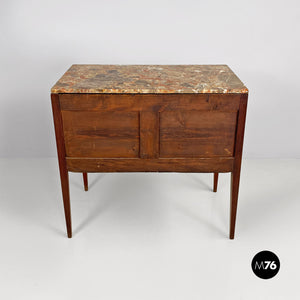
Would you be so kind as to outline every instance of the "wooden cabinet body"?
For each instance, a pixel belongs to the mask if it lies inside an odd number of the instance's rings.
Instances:
[[[52,102],[64,201],[68,232],[68,236],[71,237],[71,219],[67,171],[87,173],[92,172],[210,172],[216,174],[222,172],[232,172],[232,200],[230,237],[234,238],[234,230],[245,120],[248,93],[91,93],[67,93],[52,93]],[[87,187],[87,177],[85,183]]]
[[[232,95],[197,94],[193,95],[176,95],[171,94],[165,95],[150,94],[140,95],[116,94],[107,95],[81,94],[59,94],[54,96],[58,98],[62,121],[67,167],[69,171],[78,172],[120,172],[155,171],[172,172],[231,172],[233,168],[238,114],[242,96],[238,94]]]

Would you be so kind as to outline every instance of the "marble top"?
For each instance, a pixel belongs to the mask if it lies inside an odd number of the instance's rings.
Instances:
[[[248,89],[244,85],[227,65],[72,65],[52,88],[50,93],[248,93]]]

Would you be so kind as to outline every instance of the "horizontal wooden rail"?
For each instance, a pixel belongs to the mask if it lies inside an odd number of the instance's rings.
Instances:
[[[157,159],[121,158],[74,158],[67,157],[66,159],[68,171],[75,172],[197,172],[195,173],[202,172],[208,173],[217,172],[217,173],[224,172],[231,172],[233,169],[234,158],[231,157],[227,158],[161,158]]]

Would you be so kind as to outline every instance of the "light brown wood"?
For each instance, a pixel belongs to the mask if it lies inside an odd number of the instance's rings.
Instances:
[[[234,149],[235,130],[237,113],[233,112],[207,111],[174,111],[172,112],[164,112],[160,113],[160,157],[212,157],[216,156],[227,157],[232,157]]]
[[[66,155],[69,157],[120,157],[128,158],[139,157],[139,116],[137,112],[93,112],[85,111],[81,112],[63,111],[62,113],[66,150]]]
[[[141,111],[140,114],[140,158],[159,158],[159,115],[157,112],[149,111]]]
[[[111,112],[122,111],[139,112],[141,109],[141,105],[140,98],[138,94],[134,95],[122,94],[60,94],[60,98],[61,106],[62,111],[98,111]]]
[[[237,111],[239,107],[240,94],[174,94],[95,94],[60,94],[61,109],[71,111],[128,111],[132,112],[137,111],[169,111],[186,110],[187,108],[190,110],[206,110]]]
[[[132,159],[120,159],[86,158],[66,158],[67,162],[68,170],[74,172],[116,172],[189,172],[193,173],[197,172],[231,172],[233,169],[233,158],[202,158],[194,159],[190,158],[184,159]]]

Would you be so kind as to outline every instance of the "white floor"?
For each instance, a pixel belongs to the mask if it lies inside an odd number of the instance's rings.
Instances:
[[[218,194],[212,192],[212,174],[157,174],[153,173],[89,174],[90,191],[84,193],[81,174],[70,173],[72,214],[73,220],[73,239],[68,239],[66,235],[57,163],[56,159],[1,159],[0,164],[0,299],[44,300],[73,299],[183,300],[204,299],[300,299],[299,279],[300,263],[300,160],[247,160],[243,161],[235,241],[228,240],[230,174],[220,174]],[[263,280],[256,277],[251,270],[251,260],[256,253],[266,249],[276,252],[281,262],[281,268],[277,276],[269,280]]]

